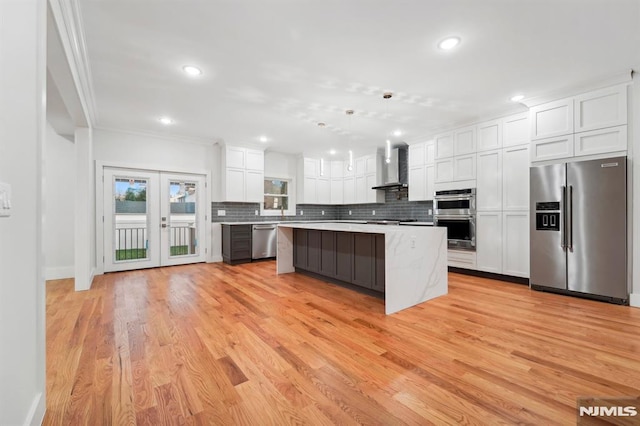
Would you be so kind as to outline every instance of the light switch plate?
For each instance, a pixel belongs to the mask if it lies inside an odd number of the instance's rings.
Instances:
[[[0,217],[7,217],[11,216],[11,207],[12,209],[11,200],[11,187],[9,184],[0,182]]]
[[[217,215],[220,216],[226,216],[226,210],[220,209],[218,210],[217,211]]]

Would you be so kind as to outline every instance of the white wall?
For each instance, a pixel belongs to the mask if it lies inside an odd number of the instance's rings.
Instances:
[[[284,178],[295,178],[296,176],[298,156],[285,154],[276,152],[266,152],[264,158],[265,164],[264,175],[265,177]]]
[[[42,243],[42,177],[43,143],[45,135],[46,29],[46,2],[42,0],[22,0],[18,1],[0,1],[0,181],[12,184],[13,216],[0,218],[0,425],[41,424],[45,409],[45,300],[43,248]]]
[[[49,280],[53,279],[70,278],[74,276],[74,213],[76,184],[75,169],[75,148],[73,143],[57,134],[51,125],[47,122],[44,152],[45,169],[44,174],[44,207],[43,238],[45,258],[45,278]]]
[[[103,162],[130,163],[139,168],[148,167],[166,170],[186,171],[191,170],[199,172],[211,170],[214,166],[218,168],[219,164],[212,145],[183,141],[177,138],[163,138],[140,134],[98,129],[93,129],[94,159]]]

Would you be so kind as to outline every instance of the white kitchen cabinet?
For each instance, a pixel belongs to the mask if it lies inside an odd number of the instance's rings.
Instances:
[[[480,152],[502,148],[502,120],[494,120],[486,122],[477,125],[477,151]]]
[[[315,177],[304,176],[303,179],[302,191],[299,194],[297,202],[299,204],[315,204],[318,202],[317,193],[317,183],[318,179]]]
[[[587,93],[574,97],[575,114],[574,121],[574,130],[576,133],[624,125],[627,124],[627,85],[620,85]]]
[[[365,164],[365,174],[371,174],[375,175],[377,171],[377,162],[378,160],[376,155],[369,155],[365,157],[364,156]]]
[[[574,135],[572,134],[542,139],[532,140],[531,145],[531,162],[569,158],[574,155]]]
[[[437,160],[446,158],[453,157],[454,153],[453,137],[453,133],[447,133],[437,136],[435,139],[435,159]]]
[[[368,174],[365,176],[366,194],[366,203],[373,203],[384,202],[384,198],[385,191],[377,190],[372,189],[372,187],[377,186],[377,180],[376,174]]]
[[[472,126],[458,129],[454,131],[454,156],[458,156],[463,155],[474,153],[476,152],[476,126]]]
[[[529,145],[520,145],[522,146],[511,147],[503,149],[503,211],[524,210],[528,210],[529,206]]]
[[[477,155],[477,189],[476,198],[478,211],[502,211],[503,161],[503,151],[500,149],[497,150],[480,152]]]
[[[426,199],[426,179],[425,177],[426,169],[424,165],[409,167],[408,180],[408,201],[421,201]]]
[[[470,155],[455,156],[453,159],[453,181],[459,181],[476,179],[476,154],[468,154]]]
[[[426,156],[425,152],[426,144],[424,143],[414,144],[409,146],[408,151],[408,164],[409,168],[420,166],[424,165]]]
[[[533,140],[565,135],[570,134],[574,132],[574,112],[573,114],[574,103],[573,98],[568,98],[536,106],[530,109],[531,125],[531,139]]]
[[[355,176],[346,176],[343,180],[343,199],[344,204],[356,204],[355,185]]]
[[[528,144],[530,140],[530,124],[529,112],[525,112],[523,113],[515,114],[502,119],[502,146],[505,147]]]
[[[344,204],[344,187],[343,178],[330,178],[330,204]]]
[[[228,168],[225,172],[225,190],[226,194],[223,198],[224,201],[237,202],[246,202],[246,187],[245,170]]]
[[[246,169],[249,170],[259,171],[264,172],[264,152],[262,151],[250,149],[246,149]]]
[[[475,270],[476,268],[476,252],[472,251],[452,250],[448,249],[448,266],[456,267]]]
[[[435,164],[430,164],[425,166],[425,177],[426,181],[425,186],[425,200],[434,200],[435,184]]]
[[[319,204],[331,204],[331,180],[328,178],[318,178],[316,184],[317,195],[316,202]]]
[[[363,174],[362,176],[355,176],[355,203],[367,203],[366,178]]]
[[[332,179],[337,178],[342,178],[344,177],[344,173],[346,166],[344,161],[341,161],[337,160],[335,161],[331,161],[330,164],[330,175]]]
[[[578,156],[600,154],[627,150],[627,125],[578,133],[574,134],[574,146],[573,155]]]
[[[503,243],[502,238],[503,230],[502,221],[503,213],[499,211],[493,212],[478,212],[476,218],[476,254],[477,252],[476,265],[478,270],[498,274],[502,273],[503,250]]]
[[[454,171],[453,158],[448,158],[450,159],[438,160],[435,163],[435,183],[445,183],[453,181]]]
[[[435,142],[434,140],[430,140],[426,142],[425,143],[425,163],[423,164],[431,165],[435,163]]]
[[[246,169],[246,148],[227,146],[223,149],[225,150],[225,167],[227,168]]]
[[[263,202],[264,194],[264,153],[261,151],[239,147],[225,146],[222,151],[221,160],[222,177],[221,188],[221,200],[235,202]]]
[[[366,158],[364,157],[359,157],[355,159],[355,175],[358,176],[363,176],[366,172]]]
[[[504,212],[502,219],[503,230],[502,235],[503,240],[502,261],[502,274],[527,278],[529,277],[529,215],[527,211],[514,212]]]
[[[245,172],[246,186],[246,202],[251,202],[264,203],[264,175],[262,171],[254,170],[248,170]]]
[[[319,176],[319,159],[309,158],[303,158],[303,172],[305,177],[311,177],[315,178]]]

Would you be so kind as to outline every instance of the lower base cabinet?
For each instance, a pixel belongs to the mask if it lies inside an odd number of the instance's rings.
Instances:
[[[384,235],[379,234],[355,233],[298,229],[294,229],[294,267],[305,271],[312,272],[336,280],[381,292],[385,290],[385,256]]]
[[[235,264],[251,262],[252,258],[252,229],[251,225],[226,225],[222,225],[222,250],[223,262],[231,264]]]

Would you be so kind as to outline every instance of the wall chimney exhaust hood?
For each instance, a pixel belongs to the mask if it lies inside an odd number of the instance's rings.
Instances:
[[[405,143],[401,143],[394,145],[390,151],[389,162],[384,161],[382,162],[381,175],[379,180],[377,180],[383,184],[372,187],[372,189],[382,190],[393,189],[397,190],[408,187],[408,145]]]

